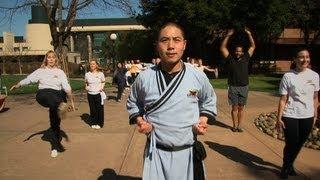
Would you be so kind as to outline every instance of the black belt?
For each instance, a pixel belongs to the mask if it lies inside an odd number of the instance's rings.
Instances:
[[[156,144],[156,148],[160,149],[164,151],[171,151],[169,152],[179,151],[190,148],[190,147],[194,146],[193,144],[189,145],[177,146],[172,146],[174,147],[167,146],[160,144]],[[150,143],[150,139],[148,138],[147,137],[147,142]]]
[[[180,151],[191,147],[194,145],[187,145],[179,146],[175,146],[171,147],[162,145],[160,144],[156,144],[156,146],[157,148],[165,151],[169,151],[171,152],[176,151]]]

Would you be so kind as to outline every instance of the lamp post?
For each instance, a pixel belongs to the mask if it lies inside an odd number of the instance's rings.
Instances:
[[[116,63],[115,60],[115,53],[116,55],[115,50],[115,42],[117,38],[117,35],[114,33],[113,32],[110,36],[110,38],[112,42],[112,46],[113,50],[111,54],[112,58],[113,67],[113,71],[114,71],[116,66],[115,63]]]

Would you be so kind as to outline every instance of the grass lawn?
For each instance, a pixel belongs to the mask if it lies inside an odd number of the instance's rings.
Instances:
[[[19,88],[13,91],[9,91],[10,87],[15,84],[27,76],[25,75],[3,75],[1,76],[2,86],[6,86],[8,90],[8,94],[10,95],[17,94],[24,94],[35,93],[37,90],[38,85],[36,84],[30,84],[30,85]],[[79,80],[71,79],[70,85],[71,83],[72,90],[75,90],[84,89],[84,80]],[[112,86],[111,85],[106,83],[106,87]],[[0,92],[4,93],[3,91]]]
[[[259,75],[249,76],[249,90],[254,91],[271,92],[269,93],[277,94],[278,92],[279,85],[281,78],[282,77],[269,76]],[[211,79],[210,81],[214,88],[221,89],[227,89],[228,85],[227,84],[227,80],[226,78],[224,79]]]
[[[249,90],[253,91],[257,91],[268,92],[277,94],[278,90],[279,82],[280,84],[281,77],[269,76],[259,75],[249,76]],[[2,75],[2,85],[6,86],[8,89],[8,94],[22,94],[35,93],[37,90],[37,84],[27,85],[29,86],[22,87],[14,91],[9,91],[10,87],[26,77],[26,75]],[[227,79],[225,78],[223,79],[211,79],[210,81],[214,88],[219,89],[227,89]],[[71,85],[73,90],[77,90],[85,88],[84,87],[84,82],[83,80],[79,80],[71,79]],[[110,87],[113,85],[106,83],[106,87]]]

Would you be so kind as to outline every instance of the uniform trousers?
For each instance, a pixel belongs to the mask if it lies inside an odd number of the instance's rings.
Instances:
[[[37,101],[41,106],[49,108],[49,112],[50,126],[51,130],[53,131],[55,144],[59,146],[60,144],[61,139],[60,132],[60,127],[61,119],[59,115],[58,109],[59,105],[63,102],[66,102],[66,94],[63,90],[45,89],[40,89],[37,91],[36,98]],[[57,149],[57,147],[53,147],[53,149]]]
[[[299,119],[294,118],[282,117],[282,121],[284,122],[285,127],[284,131],[285,141],[285,146],[283,152],[283,166],[288,167],[288,166],[292,166],[295,160],[301,149],[308,137],[312,129],[313,125],[313,117],[309,118]]]
[[[92,125],[100,125],[98,126],[103,127],[104,123],[104,105],[101,104],[101,97],[100,93],[93,95],[88,93],[87,96],[89,104],[90,112],[90,119],[92,123]]]

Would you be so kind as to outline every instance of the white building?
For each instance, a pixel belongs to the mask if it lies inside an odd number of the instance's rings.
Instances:
[[[69,62],[73,62],[78,64],[91,58],[95,55],[94,51],[100,51],[92,48],[94,44],[94,47],[99,47],[99,41],[101,47],[101,41],[105,40],[105,38],[109,38],[108,34],[119,31],[142,30],[146,30],[143,26],[138,24],[135,19],[129,18],[110,18],[108,19],[79,19],[75,21],[75,26],[71,30],[72,32],[68,41],[68,47],[69,51],[67,58]],[[47,22],[46,14],[41,6],[32,6],[32,18],[26,26],[26,30],[25,37],[15,37],[13,33],[9,32],[3,32],[3,37],[0,37],[0,57],[13,56],[44,56],[47,51],[53,50],[53,46],[51,44],[52,39],[49,26],[46,22]],[[83,44],[80,47],[79,44]]]

